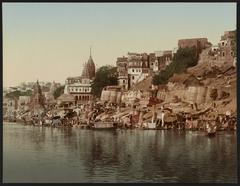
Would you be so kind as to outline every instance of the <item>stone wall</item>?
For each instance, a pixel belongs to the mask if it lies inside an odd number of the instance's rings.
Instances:
[[[203,49],[208,47],[208,39],[206,38],[193,38],[191,39],[182,39],[178,41],[178,46],[182,48],[190,47],[194,47],[195,46],[197,48]]]
[[[190,103],[194,102],[195,103],[200,104],[213,101],[212,100],[210,96],[211,92],[211,90],[215,87],[203,86],[192,86],[186,87],[182,85],[174,83],[176,84],[174,86],[170,88],[170,90],[166,92],[164,91],[158,91],[157,97],[160,99],[162,99],[167,102],[172,102],[175,98],[176,97],[183,101],[190,102]],[[220,96],[220,91],[222,90],[218,90]]]
[[[102,91],[100,100],[103,101],[105,101],[113,103],[120,103],[122,98],[122,96],[121,87],[112,87],[108,86],[110,87],[105,87]]]

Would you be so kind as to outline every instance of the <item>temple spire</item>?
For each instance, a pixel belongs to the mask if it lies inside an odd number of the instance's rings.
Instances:
[[[90,46],[90,57],[92,57],[91,52],[92,46]]]

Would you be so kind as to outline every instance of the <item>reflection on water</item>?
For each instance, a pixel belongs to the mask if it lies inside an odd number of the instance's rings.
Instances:
[[[5,123],[3,129],[3,181],[6,182],[166,182],[220,182],[237,183],[237,144],[236,133],[221,132],[214,138],[207,138],[204,133],[199,132],[139,130],[107,131],[82,130],[75,128],[46,128],[30,126],[26,126],[19,124]]]

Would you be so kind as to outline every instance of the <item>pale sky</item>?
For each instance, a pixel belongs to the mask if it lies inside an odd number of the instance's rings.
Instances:
[[[179,39],[198,37],[207,37],[211,43],[216,45],[224,31],[236,29],[236,3],[3,3],[3,86],[14,86],[24,81],[35,81],[38,79],[41,81],[55,81],[63,83],[67,77],[81,75],[83,63],[87,61],[89,57],[89,47],[92,46],[92,57],[97,67],[108,64],[112,65],[116,65],[116,58],[127,54],[127,52],[153,52],[159,50],[170,50],[177,45]]]

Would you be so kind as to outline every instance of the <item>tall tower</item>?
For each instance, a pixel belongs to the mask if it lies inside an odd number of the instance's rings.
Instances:
[[[37,112],[37,114],[40,110],[44,111],[45,109],[45,98],[43,94],[42,93],[41,86],[39,84],[38,79],[37,81],[33,88],[34,89],[31,99],[31,106],[30,106],[32,111],[35,113]]]
[[[84,68],[82,74],[82,76],[86,78],[93,79],[95,76],[95,66],[94,62],[92,58],[91,50],[91,46],[90,48],[90,56],[87,62],[86,64],[85,62]]]

